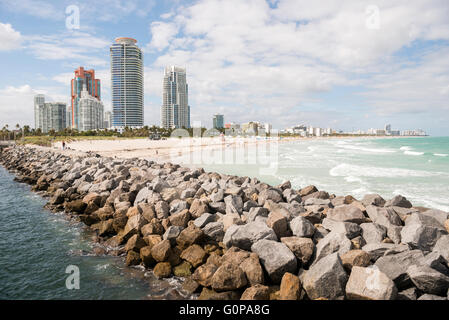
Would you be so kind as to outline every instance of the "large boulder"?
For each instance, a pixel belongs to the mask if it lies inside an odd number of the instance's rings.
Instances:
[[[242,214],[243,205],[243,201],[241,197],[237,195],[230,195],[226,197],[225,196],[224,200],[226,207],[226,214]]]
[[[402,242],[408,244],[413,248],[417,248],[421,250],[427,251],[431,251],[434,246],[440,237],[447,234],[447,232],[444,227],[439,221],[432,217],[426,215],[422,215],[418,213],[414,213],[406,219],[405,227],[402,229],[401,234]]]
[[[384,205],[385,207],[394,206],[405,208],[411,208],[412,206],[411,202],[409,201],[404,197],[400,195],[397,195],[390,200],[388,200]]]
[[[227,247],[235,246],[245,250],[250,250],[251,246],[256,242],[262,239],[272,240],[277,241],[277,237],[273,229],[269,228],[264,222],[260,221],[256,221],[245,224],[238,226],[234,225],[229,228],[226,232],[223,241]]]
[[[292,236],[294,237],[285,237],[281,238],[281,242],[285,244],[294,254],[303,265],[305,265],[308,263],[314,252],[315,246],[313,240],[309,238],[304,238],[298,237]]]
[[[370,255],[366,252],[362,250],[357,249],[355,250],[351,250],[341,255],[342,264],[346,270],[351,270],[354,266],[361,267],[365,267],[369,266],[370,262]]]
[[[204,234],[209,238],[214,240],[217,242],[222,242],[225,234],[224,230],[224,226],[222,222],[209,222],[203,229]]]
[[[366,207],[372,205],[380,207],[383,207],[386,202],[380,195],[376,194],[369,194],[365,195],[361,202]]]
[[[201,216],[194,220],[194,224],[199,228],[201,228],[205,227],[208,223],[217,221],[216,220],[216,214],[204,213]]]
[[[258,255],[255,253],[251,253],[249,256],[240,263],[240,267],[244,272],[248,281],[249,285],[263,284],[264,282],[264,275],[262,267],[260,263]]]
[[[299,216],[290,221],[289,225],[292,232],[294,236],[311,238],[315,232],[316,229],[313,224],[306,219],[306,218]]]
[[[201,285],[205,287],[210,287],[212,283],[212,278],[214,274],[218,268],[217,266],[211,263],[205,263],[197,268],[193,274],[191,278]]]
[[[365,221],[365,217],[362,211],[358,208],[354,206],[348,205],[342,205],[328,210],[327,214],[327,218],[329,218],[336,221],[346,222],[350,222],[359,224],[364,222]]]
[[[316,247],[316,256],[314,262],[318,261],[326,256],[335,252],[337,252],[341,255],[349,251],[352,247],[352,243],[345,235],[345,234],[332,231],[319,241]]]
[[[300,280],[297,276],[290,273],[286,272],[283,276],[281,281],[279,295],[280,300],[300,300],[302,288]]]
[[[383,208],[372,205],[366,207],[367,213],[372,222],[383,226],[387,228],[393,225],[398,226],[402,226],[402,221],[398,214],[391,207],[387,207]]]
[[[222,291],[235,290],[243,287],[247,285],[247,280],[245,274],[241,268],[237,265],[230,263],[223,263],[215,272],[212,278],[211,284],[213,290],[218,291]]]
[[[449,277],[443,274],[428,266],[420,265],[412,265],[407,268],[407,273],[414,285],[420,290],[425,293],[439,295],[444,295],[448,292],[449,284]]]
[[[162,241],[154,245],[151,249],[151,254],[154,259],[158,262],[162,262],[167,261],[172,251],[171,250],[170,240],[162,240]]]
[[[269,300],[269,287],[264,285],[258,284],[255,285],[250,287],[246,289],[243,293],[241,297],[241,300]]]
[[[358,236],[362,233],[362,229],[361,228],[358,224],[350,222],[345,222],[333,220],[333,219],[326,218],[322,220],[322,225],[325,229],[339,233],[344,233],[347,238],[352,239]]]
[[[265,189],[261,191],[258,196],[258,203],[261,207],[262,206],[264,205],[266,200],[271,200],[277,203],[282,201],[282,196],[277,190],[273,189]]]
[[[362,236],[366,242],[367,243],[381,243],[384,238],[386,237],[387,233],[387,228],[381,225],[374,223],[363,223],[359,226],[362,228]]]
[[[407,287],[410,283],[410,279],[407,273],[407,268],[411,265],[415,263],[424,257],[423,253],[419,250],[412,250],[410,251],[406,251],[396,254],[386,255],[380,258],[375,262],[375,266],[381,271],[387,275],[390,279],[394,281],[399,290]]]
[[[338,253],[333,253],[320,260],[307,271],[305,273],[302,279],[303,281],[303,286],[309,298],[312,299],[324,298],[333,300],[336,299],[343,299],[345,294],[345,288],[348,278],[340,259]]]
[[[433,252],[439,253],[447,262],[449,265],[449,235],[444,235],[440,237],[433,248]]]
[[[285,272],[296,273],[297,265],[297,261],[295,256],[288,248],[285,244],[271,240],[262,239],[254,243],[251,247],[251,251],[255,252],[258,256],[263,266],[271,280],[276,283],[280,283],[282,277]]]
[[[357,266],[353,266],[349,279],[346,285],[346,298],[352,300],[395,300],[397,293],[397,289],[393,281],[381,271],[375,268],[366,268]]]
[[[182,252],[180,257],[185,260],[191,263],[191,265],[195,268],[199,266],[205,262],[207,258],[207,254],[205,250],[197,244],[193,244],[183,251]]]
[[[273,229],[278,238],[284,237],[289,235],[290,231],[289,230],[287,219],[279,212],[274,211],[269,214],[267,221],[266,222],[266,223],[269,228]]]
[[[194,225],[193,223],[186,228],[181,231],[179,235],[176,239],[178,246],[182,249],[186,248],[191,245],[194,244],[200,243],[204,237],[204,234],[202,230]]]

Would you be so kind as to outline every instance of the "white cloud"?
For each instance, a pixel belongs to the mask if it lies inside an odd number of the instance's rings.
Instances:
[[[22,38],[20,32],[14,30],[11,24],[6,24],[0,23],[0,51],[7,51],[19,48],[21,44]]]
[[[157,22],[153,22],[150,27],[150,30],[152,35],[152,39],[149,45],[150,48],[154,48],[158,50],[162,50],[168,46],[178,32],[177,26],[171,23]]]
[[[62,20],[64,17],[64,11],[56,9],[55,6],[47,1],[33,0],[26,0],[16,1],[4,0],[0,0],[1,5],[9,10],[14,12],[23,13],[37,17],[47,19],[58,20]]]

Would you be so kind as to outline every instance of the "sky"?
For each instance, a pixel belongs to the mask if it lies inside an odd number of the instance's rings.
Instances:
[[[34,125],[33,95],[43,93],[48,101],[70,102],[70,81],[77,67],[93,68],[102,84],[102,99],[106,110],[111,110],[109,47],[116,37],[133,37],[144,52],[145,125],[159,125],[164,66],[175,65],[187,68],[191,122],[211,127],[213,114],[224,113],[225,123],[255,121],[268,122],[278,129],[300,124],[345,130],[381,128],[389,122],[394,130],[422,129],[435,136],[449,136],[449,0],[327,0],[316,1],[288,0],[209,0],[188,1],[170,0],[112,0],[86,1],[0,0],[0,57],[2,73],[0,80],[0,126]]]

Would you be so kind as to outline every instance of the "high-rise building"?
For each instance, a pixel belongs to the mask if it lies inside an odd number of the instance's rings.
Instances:
[[[385,131],[388,135],[391,131],[391,125],[390,124],[386,124],[385,127]]]
[[[79,102],[81,98],[81,93],[85,87],[86,87],[89,94],[101,101],[101,89],[100,80],[95,78],[95,71],[92,69],[86,71],[83,67],[79,67],[79,68],[75,70],[75,77],[71,81],[71,119],[70,121],[72,128],[80,130],[80,113]]]
[[[113,114],[112,119],[112,126],[119,129],[126,127],[142,127],[144,123],[144,105],[143,55],[140,49],[136,44],[137,40],[130,38],[123,37],[116,38],[114,43],[110,46],[111,63],[112,109]]]
[[[66,113],[67,106],[65,103],[57,102],[45,102],[45,99],[43,95],[36,95],[34,101],[35,99],[35,121],[36,129],[41,129],[42,133],[47,133],[51,130],[58,131],[64,130],[66,127]]]
[[[224,116],[220,114],[215,114],[213,118],[213,128],[217,129],[221,129],[224,128]]]
[[[81,90],[81,97],[79,101],[79,130],[82,131],[96,130],[103,129],[104,121],[104,107],[102,102],[96,98],[90,95],[85,86],[82,92]]]
[[[110,111],[106,111],[104,114],[104,128],[106,129],[110,129],[112,125],[112,113]]]
[[[40,121],[39,113],[41,108],[43,108],[45,101],[45,96],[42,94],[36,94],[34,98],[34,106],[35,124],[35,129],[42,127],[42,123]]]
[[[186,79],[186,69],[174,66],[170,66],[165,68],[163,84],[163,103],[161,109],[161,127],[168,129],[169,128],[190,128],[190,107],[188,104],[188,85]]]

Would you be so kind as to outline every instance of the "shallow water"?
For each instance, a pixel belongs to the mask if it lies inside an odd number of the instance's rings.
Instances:
[[[158,280],[151,273],[142,269],[125,267],[122,257],[102,256],[95,256],[89,253],[95,244],[92,240],[92,235],[82,224],[69,219],[64,213],[54,214],[42,207],[47,201],[31,191],[28,185],[13,182],[13,176],[0,166],[0,290],[0,299],[176,299],[181,297],[176,290],[181,283],[178,279]],[[71,275],[65,271],[68,265],[78,266],[80,274],[80,289],[66,289],[66,279]]]

